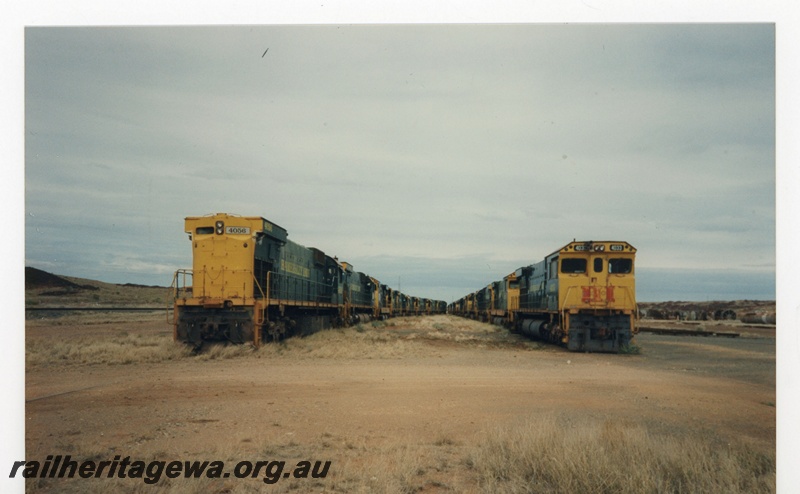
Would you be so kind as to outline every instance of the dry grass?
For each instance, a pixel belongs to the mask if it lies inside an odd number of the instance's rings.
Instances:
[[[366,436],[346,437],[324,432],[310,442],[299,442],[281,435],[274,440],[243,447],[224,446],[185,458],[164,451],[139,460],[224,460],[228,470],[240,460],[286,460],[285,471],[289,471],[300,460],[331,460],[331,466],[326,479],[281,479],[268,486],[260,479],[161,478],[155,486],[146,484],[140,479],[86,479],[56,480],[30,479],[27,483],[29,492],[148,492],[154,487],[166,492],[209,492],[254,493],[269,487],[269,492],[327,492],[405,494],[420,492],[544,493],[569,492],[599,493],[694,492],[754,493],[775,491],[775,456],[760,453],[743,442],[725,442],[718,437],[683,434],[679,437],[655,434],[642,425],[590,419],[569,421],[545,416],[512,428],[507,427],[476,434],[467,444],[442,434],[425,443],[376,440]],[[100,460],[112,459],[115,451],[69,451],[74,458]]]
[[[432,340],[446,340],[444,341],[483,343],[493,342],[506,335],[507,331],[500,327],[491,325],[468,319],[440,315],[413,319],[409,320],[409,327],[414,331],[414,337]]]
[[[216,344],[206,345],[198,355],[192,354],[187,347],[173,342],[165,322],[162,330],[129,330],[131,320],[151,322],[156,326],[165,320],[163,313],[133,315],[124,313],[89,313],[85,314],[69,314],[56,318],[29,320],[27,325],[31,335],[26,342],[26,365],[30,369],[42,366],[103,364],[117,365],[141,362],[151,363],[184,359],[201,361],[239,358],[336,359],[394,359],[437,355],[437,345],[466,346],[480,348],[512,347],[526,349],[539,349],[541,345],[510,334],[502,328],[464,319],[446,316],[400,318],[361,324],[353,327],[321,331],[309,336],[290,338],[278,343],[266,344],[257,349],[250,345],[234,345]],[[118,333],[92,333],[91,329],[84,330],[82,335],[65,337],[72,330],[56,328],[79,326],[86,328],[109,324],[117,325]],[[49,330],[50,337],[41,336]]]
[[[426,356],[434,354],[436,349],[429,344],[433,342],[444,342],[459,345],[498,346],[517,339],[499,327],[450,316],[427,316],[425,317],[406,317],[360,324],[353,327],[322,331],[304,338],[290,338],[278,344],[265,345],[256,352],[259,356],[274,357],[344,359],[385,359]]]
[[[199,453],[192,453],[191,458],[163,451],[143,457],[131,457],[131,461],[220,460],[225,463],[225,470],[230,472],[239,461],[285,461],[284,472],[291,471],[299,460],[331,461],[326,478],[281,478],[269,485],[263,481],[264,475],[254,478],[236,478],[232,475],[228,478],[168,478],[164,475],[154,484],[146,484],[142,478],[120,478],[27,479],[27,492],[91,493],[120,492],[145,493],[156,489],[160,492],[177,493],[204,493],[208,492],[245,494],[262,492],[281,493],[307,492],[397,494],[411,494],[432,486],[458,492],[463,489],[448,488],[456,478],[470,475],[458,458],[464,453],[451,445],[431,444],[408,444],[397,441],[368,446],[366,437],[348,438],[324,432],[311,443],[301,443],[285,437],[243,448],[229,445]],[[118,451],[99,451],[88,447],[69,450],[69,454],[78,461],[109,461]]]
[[[381,329],[384,323],[368,323],[354,327],[322,331],[303,338],[290,338],[279,343],[264,345],[255,352],[258,357],[265,358],[300,358],[339,359],[385,359],[400,358],[406,356],[422,356],[430,353],[430,349],[426,348],[422,343],[413,341]]]
[[[129,334],[123,331],[116,335],[99,339],[86,336],[58,340],[39,338],[28,341],[26,345],[26,367],[30,369],[39,367],[73,365],[100,364],[116,365],[140,363],[151,363],[186,358],[191,355],[190,348],[175,344],[163,335]]]
[[[684,435],[679,437],[652,433],[642,425],[628,425],[607,420],[603,422],[574,422],[545,416],[515,428],[492,431],[468,457],[468,464],[478,472],[482,490],[486,492],[522,493],[535,492],[635,493],[644,492],[713,492],[746,493],[775,491],[775,454],[763,454],[744,442],[725,442],[721,438]]]
[[[45,328],[71,326],[80,327],[114,324],[123,325],[131,323],[150,323],[161,326],[165,331],[170,327],[167,325],[168,315],[166,310],[153,309],[153,311],[131,312],[80,311],[68,312],[49,311],[37,313],[26,314],[26,326],[34,328]]]

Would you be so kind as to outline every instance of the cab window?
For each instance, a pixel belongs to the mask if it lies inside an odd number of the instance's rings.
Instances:
[[[586,273],[587,262],[586,259],[577,258],[575,259],[562,259],[561,264],[561,272],[571,274],[582,273]]]
[[[601,258],[595,258],[593,262],[593,269],[595,273],[599,273],[603,271],[603,259]]]
[[[608,267],[609,269],[609,273],[620,274],[628,274],[632,272],[632,259],[622,258],[615,259],[609,259]]]

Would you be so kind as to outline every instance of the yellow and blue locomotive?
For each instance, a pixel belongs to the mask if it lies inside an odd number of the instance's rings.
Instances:
[[[455,314],[505,325],[531,337],[553,343],[565,345],[569,350],[582,351],[617,352],[629,346],[636,331],[637,311],[635,292],[634,264],[636,249],[625,241],[573,241],[547,256],[538,263],[522,267],[500,280],[462,298],[450,305],[449,310]]]
[[[392,305],[393,299],[411,299],[365,274],[354,271],[353,267],[315,248],[307,248],[289,240],[285,229],[261,217],[245,217],[219,213],[214,215],[185,218],[185,229],[192,243],[193,267],[177,271],[173,282],[174,298],[173,326],[175,340],[190,344],[198,348],[206,341],[259,344],[294,334],[307,334],[324,328],[414,312]]]

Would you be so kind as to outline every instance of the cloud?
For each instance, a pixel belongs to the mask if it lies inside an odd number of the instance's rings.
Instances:
[[[457,263],[478,256],[489,263],[531,263],[574,238],[627,240],[640,249],[640,266],[676,268],[775,265],[775,26],[764,24],[687,25],[519,25],[444,25],[30,28],[26,29],[26,211],[26,263],[50,263],[68,275],[93,265],[100,278],[128,276],[119,259],[144,269],[152,258],[156,279],[165,266],[188,267],[190,251],[183,238],[183,217],[217,212],[262,215],[289,229],[291,240],[352,260],[385,258],[388,264],[412,266],[407,259],[430,260],[441,277],[466,276]]]

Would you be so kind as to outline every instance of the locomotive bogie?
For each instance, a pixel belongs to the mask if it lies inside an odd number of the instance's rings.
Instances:
[[[227,309],[211,308],[206,308],[195,306],[186,306],[180,310],[175,327],[175,332],[174,336],[177,341],[182,341],[199,348],[204,341],[229,341],[235,343],[247,343],[254,340],[253,313],[251,308],[236,307]]]
[[[569,350],[578,351],[605,352],[616,352],[628,345],[633,337],[633,330],[635,322],[633,314],[627,313],[616,313],[612,311],[595,314],[585,311],[580,311],[574,314],[567,314],[564,319],[566,338],[564,342]]]

